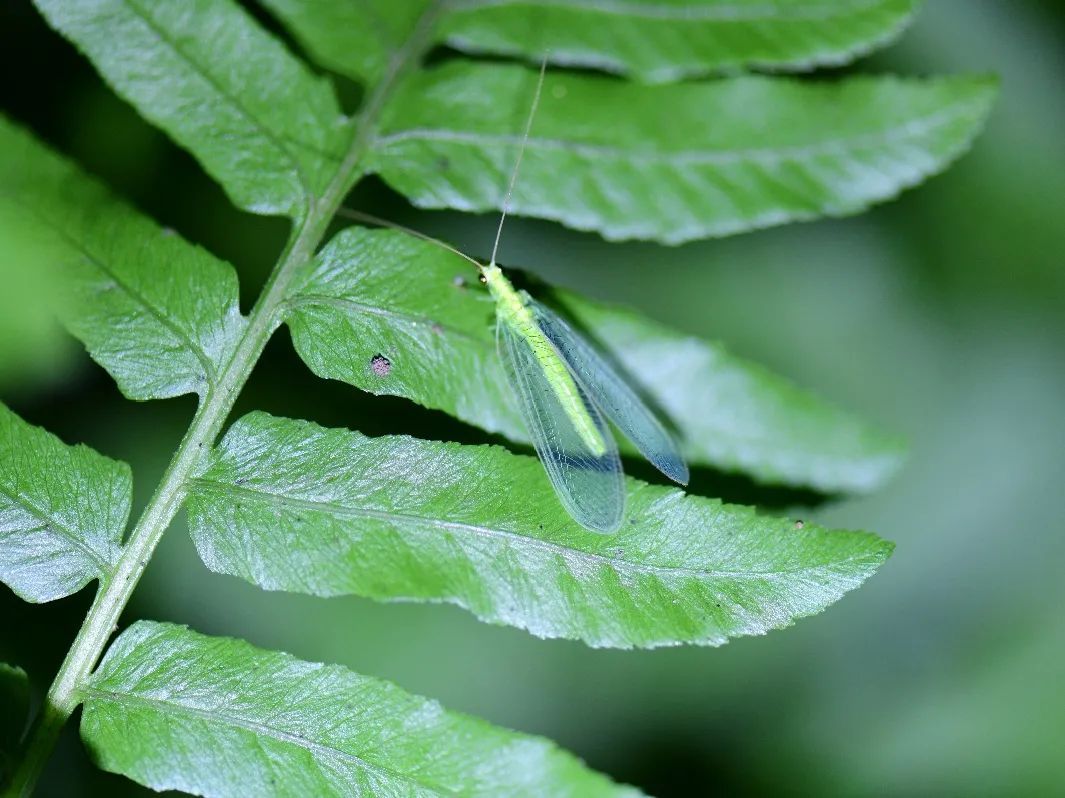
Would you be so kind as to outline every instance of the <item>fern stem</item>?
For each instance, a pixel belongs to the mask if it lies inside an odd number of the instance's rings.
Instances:
[[[205,452],[217,438],[237,398],[279,321],[289,287],[301,268],[312,258],[349,190],[365,173],[362,162],[372,140],[376,123],[381,110],[403,73],[424,54],[440,2],[429,8],[404,46],[396,51],[385,75],[369,96],[358,117],[355,133],[343,163],[321,197],[313,198],[268,279],[248,319],[248,325],[218,377],[216,387],[205,396],[155,492],[130,535],[114,572],[102,581],[90,609],[47,694],[41,710],[23,746],[21,757],[2,798],[23,798],[30,796],[66,721],[82,701],[81,693],[118,625],[118,621],[159,542],[185,499],[185,487]]]

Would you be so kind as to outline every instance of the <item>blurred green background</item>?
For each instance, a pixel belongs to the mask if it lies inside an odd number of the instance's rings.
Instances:
[[[211,575],[199,562],[180,521],[168,534],[125,616],[184,622],[203,632],[235,635],[309,659],[337,662],[509,727],[550,736],[609,774],[660,796],[846,795],[850,796],[1065,795],[1065,508],[1065,81],[1065,6],[1043,0],[930,0],[902,41],[854,69],[908,73],[998,72],[1003,96],[976,148],[947,174],[860,218],[803,225],[674,249],[641,244],[615,246],[547,224],[515,220],[507,230],[502,260],[603,299],[626,303],[690,332],[716,339],[910,439],[913,454],[899,477],[873,496],[786,510],[836,526],[869,529],[897,542],[897,553],[871,582],[825,613],[765,638],[739,640],[723,648],[625,652],[601,651],[480,624],[456,608],[266,594],[233,578]],[[193,161],[113,96],[69,45],[47,30],[26,0],[6,0],[0,10],[1,107],[157,219],[238,266],[246,306],[254,297],[285,237],[285,224],[236,212]],[[0,305],[0,398],[29,420],[133,464],[142,505],[192,414],[191,399],[135,405],[122,399],[109,379],[37,309],[47,273],[25,268],[17,281],[7,268]],[[254,408],[372,432],[477,441],[479,433],[401,400],[377,399],[311,377],[280,333],[239,402],[238,414]],[[46,687],[90,602],[90,591],[52,605],[30,606],[0,587],[0,657],[30,671],[38,696]],[[352,203],[452,240],[478,255],[488,248],[495,219],[414,213],[378,184],[359,188]],[[76,797],[148,794],[126,781],[94,771],[69,727],[39,795]],[[751,500],[753,487],[733,478],[720,482],[725,498]]]

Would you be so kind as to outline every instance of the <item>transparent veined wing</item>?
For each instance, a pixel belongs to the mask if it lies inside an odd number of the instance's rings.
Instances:
[[[689,470],[676,443],[661,422],[629,385],[602,356],[558,315],[529,296],[526,301],[541,329],[563,357],[581,387],[593,402],[654,466],[671,479],[683,485],[689,482]]]
[[[599,411],[582,394],[587,410],[606,444],[606,452],[597,456],[583,439],[552,388],[530,343],[500,319],[497,323],[497,345],[500,357],[536,451],[563,506],[578,523],[593,531],[609,533],[617,530],[623,518],[625,495],[623,474],[615,442]]]

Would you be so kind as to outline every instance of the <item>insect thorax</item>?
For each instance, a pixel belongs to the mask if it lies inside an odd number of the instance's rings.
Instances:
[[[515,289],[509,280],[497,266],[490,264],[482,267],[482,274],[492,296],[496,302],[497,308],[497,316],[523,332],[527,332],[530,326],[535,326],[532,316],[521,293]]]

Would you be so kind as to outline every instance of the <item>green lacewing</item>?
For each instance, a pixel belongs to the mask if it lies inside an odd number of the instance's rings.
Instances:
[[[689,470],[670,434],[629,385],[598,352],[560,317],[523,291],[516,291],[494,262],[481,269],[496,303],[496,333],[499,356],[536,450],[563,505],[578,523],[595,532],[612,533],[620,527],[624,515],[625,493],[623,473],[615,442],[605,418],[623,433],[652,464],[677,483],[688,484]]]
[[[523,290],[517,290],[495,262],[502,231],[542,90],[547,65],[544,58],[516,160],[507,190],[489,264],[482,264],[450,246],[415,231],[407,231],[439,245],[473,263],[495,302],[497,353],[533,445],[563,506],[580,525],[595,532],[614,533],[623,522],[625,503],[624,477],[616,443],[606,421],[612,423],[662,474],[685,486],[690,473],[677,445],[658,418],[610,364],[562,318]],[[403,228],[370,215],[345,209],[344,214],[360,220]]]

